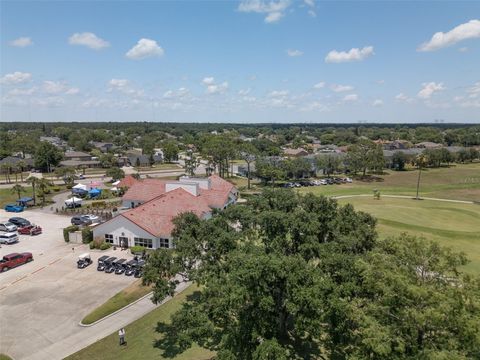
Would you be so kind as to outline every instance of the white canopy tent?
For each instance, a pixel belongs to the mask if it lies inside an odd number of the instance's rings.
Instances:
[[[78,204],[81,205],[83,200],[81,198],[75,197],[73,197],[66,200],[65,199],[65,204],[66,206],[70,206],[74,204]]]
[[[120,182],[120,180],[118,180],[114,182],[112,184],[115,188]]]
[[[87,191],[88,189],[87,185],[86,185],[79,183],[77,184],[71,188],[74,189],[79,189]]]

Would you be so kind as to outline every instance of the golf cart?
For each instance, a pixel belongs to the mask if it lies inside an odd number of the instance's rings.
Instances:
[[[135,267],[134,276],[135,278],[139,278],[142,277],[143,273],[143,268],[145,264],[145,261],[143,260],[139,260]]]
[[[86,267],[92,263],[92,261],[89,253],[85,253],[80,255],[78,260],[77,263],[77,268],[82,269]]]
[[[125,271],[125,265],[124,263],[128,260],[124,259],[121,259],[117,261],[115,265],[115,274],[123,274]]]
[[[111,273],[115,271],[115,263],[117,259],[116,257],[111,257],[105,261],[105,265],[104,269],[105,273]]]
[[[134,259],[133,259],[129,261],[125,264],[125,275],[127,276],[131,276],[134,274],[138,261]]]
[[[109,256],[105,255],[103,256],[101,256],[98,260],[97,271],[104,271],[105,269],[106,264],[106,260],[109,259]]]

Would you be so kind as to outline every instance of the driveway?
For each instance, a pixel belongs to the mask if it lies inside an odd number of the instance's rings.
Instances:
[[[107,274],[96,271],[96,261],[102,254],[128,258],[132,256],[125,252],[110,250],[106,252],[91,252],[86,245],[75,245],[64,243],[62,229],[70,224],[70,218],[36,211],[28,211],[14,215],[0,210],[0,222],[17,215],[24,217],[44,228],[44,234],[33,237],[21,235],[19,243],[12,245],[1,245],[0,256],[13,252],[29,251],[33,253],[34,261],[0,274],[0,353],[5,353],[16,359],[31,359],[46,358],[44,350],[59,342],[80,332],[79,322],[85,315],[135,280],[123,275]],[[89,251],[95,263],[83,270],[75,268],[78,254]],[[50,359],[56,358],[56,354],[49,354]]]

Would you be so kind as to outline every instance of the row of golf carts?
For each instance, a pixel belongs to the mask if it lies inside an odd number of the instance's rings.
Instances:
[[[103,271],[106,273],[124,274],[127,276],[132,276],[132,275],[136,278],[140,278],[143,273],[143,268],[145,264],[145,261],[137,258],[127,261],[127,259],[118,259],[115,257],[111,257],[104,255],[98,259],[97,270],[99,271]],[[82,269],[93,263],[91,259],[90,254],[86,253],[80,255],[77,264],[77,268]]]

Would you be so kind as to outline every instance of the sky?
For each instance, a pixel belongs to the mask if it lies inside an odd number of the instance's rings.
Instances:
[[[480,123],[480,1],[331,1],[309,0],[167,1],[2,1],[0,5],[0,80],[1,98],[0,121],[129,121],[275,123],[347,123],[370,122],[394,123],[437,122]]]

